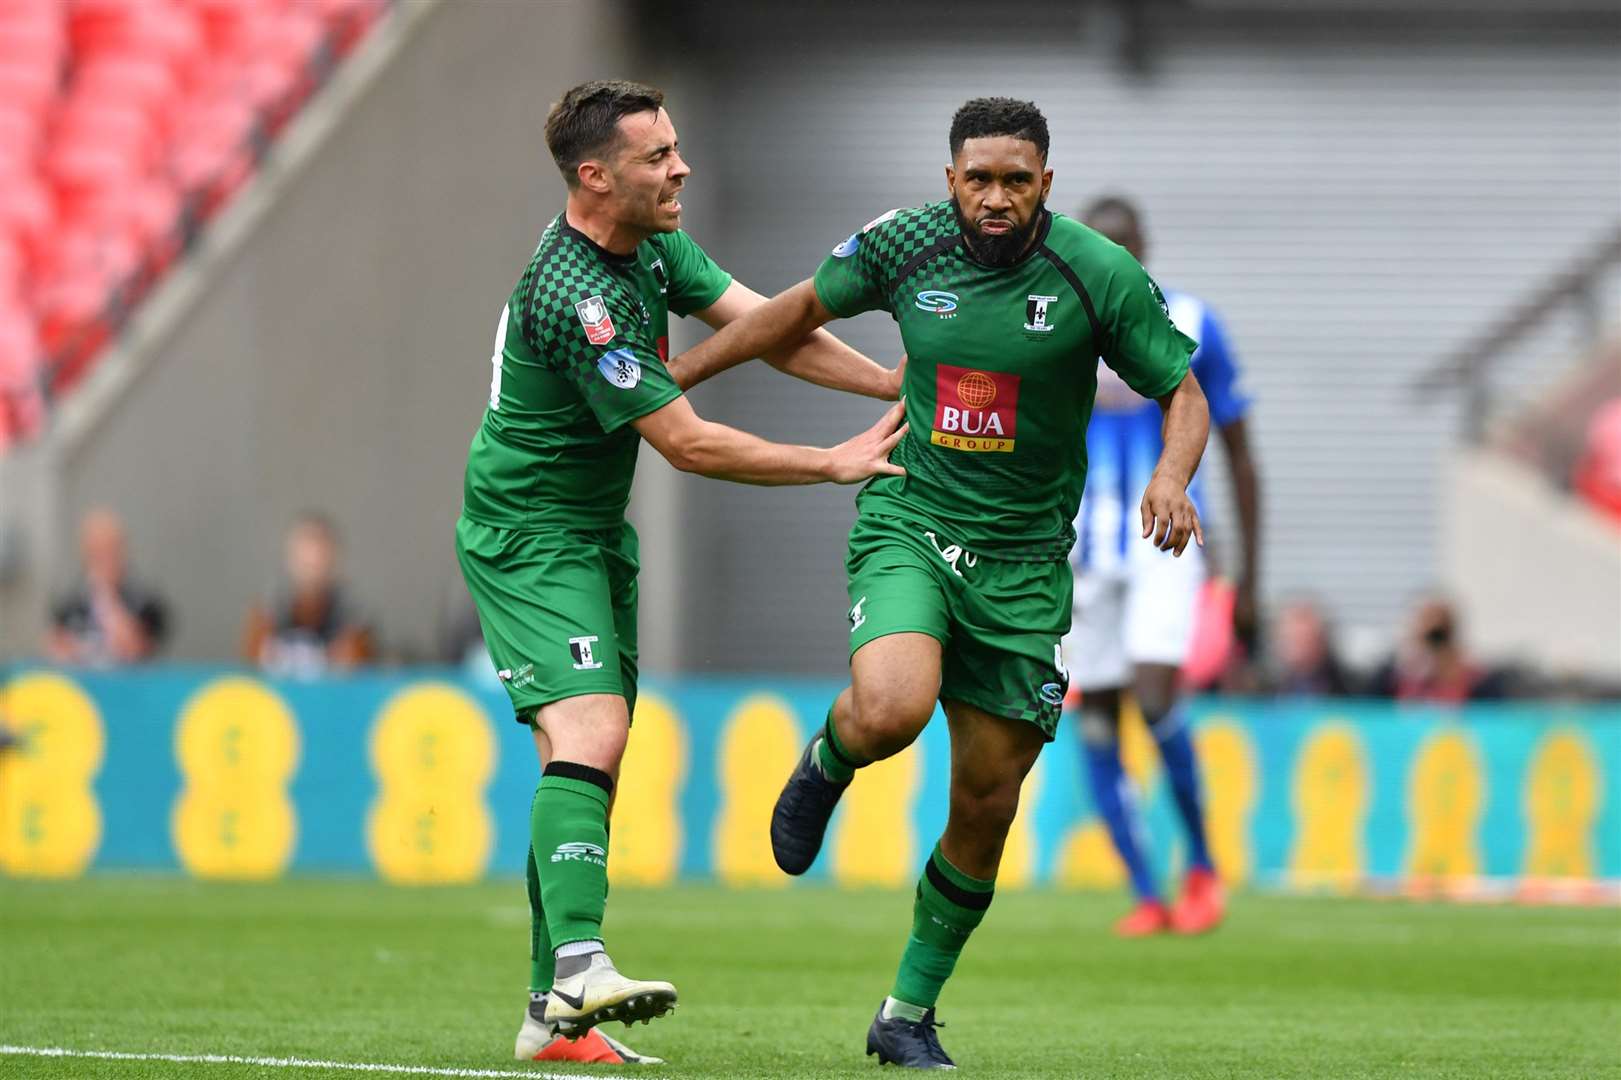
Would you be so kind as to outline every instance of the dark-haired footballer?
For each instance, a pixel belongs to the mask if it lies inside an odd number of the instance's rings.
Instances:
[[[609,811],[636,697],[638,541],[625,517],[639,444],[644,438],[679,470],[751,484],[851,483],[903,470],[886,459],[902,432],[898,405],[868,431],[832,449],[779,445],[698,417],[666,369],[669,314],[694,315],[719,328],[764,300],[734,280],[681,230],[680,192],[689,174],[659,90],[629,82],[598,81],[573,88],[549,112],[544,135],[568,188],[566,210],[550,223],[499,317],[487,410],[469,451],[455,547],[487,644],[520,722],[530,727],[543,771],[531,808],[527,881],[532,914],[530,999],[514,1049],[519,1059],[614,1062],[648,1061],[593,1029],[605,1020],[648,1020],[674,1007],[677,990],[668,982],[630,979],[618,972],[604,948],[601,926],[606,903]],[[900,379],[825,333],[806,331],[766,356],[773,365],[819,384],[893,400]]]
[[[1070,624],[1072,579],[1067,563],[1086,472],[1085,433],[1097,386],[1098,357],[1164,412],[1164,446],[1140,507],[1143,535],[1179,555],[1202,528],[1186,490],[1206,442],[1207,404],[1187,365],[1196,344],[1173,325],[1158,288],[1129,252],[1084,225],[1045,209],[1052,179],[1047,122],[1033,103],[981,97],[962,106],[950,126],[947,201],[885,213],[836,246],[813,277],[756,308],[671,366],[683,386],[803,336],[833,319],[883,309],[897,321],[906,353],[904,393],[909,430],[892,455],[905,477],[878,477],[860,492],[847,557],[852,685],[839,695],[778,799],[770,827],[774,855],[784,872],[802,874],[817,857],[833,807],[860,767],[900,752],[919,736],[939,700],[950,726],[952,752],[949,821],[919,880],[912,927],[893,987],[868,1031],[867,1053],[911,1067],[952,1067],[935,1034],[935,1003],[967,939],[985,915],[1023,779],[1055,731],[1069,680],[1058,647]]]

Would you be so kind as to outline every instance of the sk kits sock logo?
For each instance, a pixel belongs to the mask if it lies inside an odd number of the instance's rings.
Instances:
[[[585,862],[600,866],[605,866],[605,850],[599,846],[588,842],[566,842],[559,845],[549,858],[552,863],[571,861]]]
[[[600,639],[597,635],[569,638],[569,644],[575,670],[594,670],[602,668],[603,664],[594,658],[592,645]]]
[[[973,452],[1010,452],[1014,450],[1020,377],[1012,374],[982,371],[942,364],[937,367],[935,418],[930,443],[944,448]]]

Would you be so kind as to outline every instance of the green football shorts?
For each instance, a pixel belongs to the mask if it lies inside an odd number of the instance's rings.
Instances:
[[[963,701],[990,714],[1034,723],[1049,741],[1054,738],[1068,682],[1059,645],[1071,622],[1072,573],[1065,561],[1025,562],[996,559],[972,552],[923,525],[885,516],[861,514],[850,532],[847,559],[851,654],[875,638],[902,632],[926,633],[940,641],[943,649],[941,699]]]
[[[532,724],[536,708],[566,698],[589,694],[623,695],[629,711],[634,712],[637,677],[637,608],[638,536],[629,524],[603,531],[555,530],[540,532],[507,530],[479,523],[460,516],[456,530],[458,560],[478,612],[486,647],[510,696],[518,722]]]

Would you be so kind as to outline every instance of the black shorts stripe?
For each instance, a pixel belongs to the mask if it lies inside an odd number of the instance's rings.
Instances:
[[[593,767],[576,762],[564,761],[553,761],[544,768],[543,776],[554,776],[593,784],[611,795],[613,790],[613,781],[607,773]]]
[[[972,910],[982,911],[988,909],[994,896],[994,891],[978,893],[961,888],[946,875],[937,864],[932,854],[925,867],[925,876],[932,887],[957,906]]]

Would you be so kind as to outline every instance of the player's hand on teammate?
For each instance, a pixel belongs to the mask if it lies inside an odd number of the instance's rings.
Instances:
[[[1172,551],[1177,558],[1181,556],[1191,537],[1202,547],[1204,543],[1201,524],[1196,510],[1183,485],[1168,477],[1156,475],[1149,482],[1140,507],[1143,538],[1150,538],[1158,549]]]
[[[858,483],[876,475],[905,475],[905,469],[888,461],[889,454],[909,429],[904,420],[904,401],[897,401],[873,426],[862,433],[830,449],[829,479],[840,484]]]
[[[904,388],[904,380],[907,355],[903,354],[896,368],[887,373],[885,391],[881,397],[885,400],[895,401],[899,399]]]

